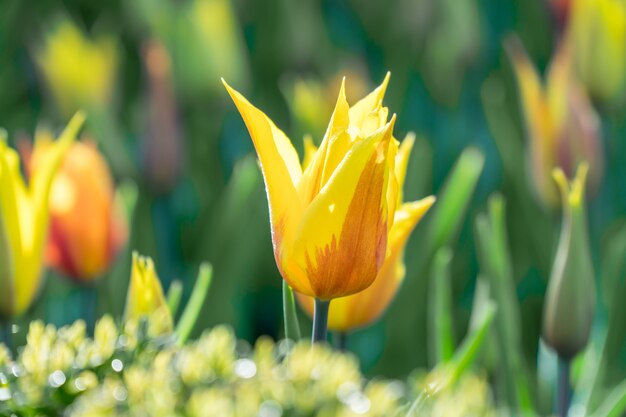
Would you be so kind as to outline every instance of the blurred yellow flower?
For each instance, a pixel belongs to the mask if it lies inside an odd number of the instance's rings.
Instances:
[[[403,259],[405,246],[412,231],[419,221],[436,200],[433,196],[427,197],[419,201],[408,203],[402,203],[402,189],[409,157],[414,141],[414,135],[408,135],[402,143],[396,156],[395,165],[395,174],[398,184],[398,205],[395,212],[394,221],[389,233],[388,248],[384,263],[372,285],[359,293],[333,300],[330,307],[328,322],[328,329],[344,332],[365,326],[379,318],[386,309],[394,297],[405,277],[405,267]],[[296,293],[297,300],[306,312],[312,317],[314,307],[312,298]]]
[[[537,194],[544,205],[555,208],[559,206],[559,194],[551,176],[552,169],[559,166],[571,177],[579,162],[586,161],[591,165],[589,183],[591,191],[597,190],[602,178],[604,159],[600,142],[600,129],[599,120],[584,89],[576,80],[572,72],[571,49],[567,43],[561,44],[553,58],[548,70],[545,86],[518,39],[510,38],[505,42],[518,82],[521,105],[525,121],[527,135],[529,176]]]
[[[142,318],[150,318],[157,323],[159,328],[157,333],[169,333],[173,331],[173,320],[170,311],[166,302],[160,280],[156,272],[153,260],[149,257],[144,257],[133,251],[130,282],[127,295],[127,299],[125,311],[125,320],[138,320]]]
[[[573,0],[567,36],[572,45],[575,67],[580,80],[585,84],[592,95],[602,99],[610,99],[623,92],[626,75],[626,0]]]
[[[394,165],[399,143],[392,136],[395,115],[388,121],[388,108],[381,106],[389,78],[388,74],[382,84],[372,92],[352,106],[347,104],[343,82],[328,129],[320,146],[313,155],[306,158],[308,165],[302,166],[290,140],[265,114],[252,105],[239,93],[223,82],[247,125],[258,154],[267,190],[275,258],[282,276],[295,291],[324,301],[353,294],[372,285],[383,265],[389,250],[390,232],[393,228],[399,193],[399,186]]]
[[[64,114],[71,114],[79,108],[101,107],[107,105],[111,101],[118,60],[116,40],[109,36],[102,36],[94,40],[87,37],[73,22],[66,18],[56,23],[47,34],[43,43],[36,49],[35,58],[40,73],[58,106]]]
[[[324,135],[328,120],[332,113],[336,100],[336,91],[340,87],[343,77],[335,76],[327,80],[326,85],[322,80],[314,78],[288,77],[283,86],[286,100],[297,127],[304,134],[310,134],[318,138]],[[343,69],[343,73],[347,74],[346,78],[350,80],[350,84],[346,89],[346,96],[349,101],[355,97],[360,98],[369,92],[369,86],[363,70],[355,65]]]
[[[38,161],[36,171],[31,177],[27,187],[20,173],[19,158],[17,152],[8,147],[4,139],[0,141],[0,219],[0,317],[12,317],[23,313],[32,303],[40,287],[49,219],[48,201],[54,176],[66,152],[71,145],[84,121],[85,117],[83,113],[77,113],[72,119],[57,141],[50,145],[50,150]]]
[[[115,191],[112,177],[106,161],[92,141],[75,142],[69,149],[53,182],[49,203],[50,215],[50,234],[46,256],[49,265],[79,282],[89,282],[104,273],[109,267],[120,248],[125,244],[127,237],[127,227],[126,220],[119,206],[115,206]],[[49,152],[54,151],[49,131],[40,130],[36,138],[36,149],[31,158],[31,173],[35,176],[40,166],[39,161],[46,157]]]

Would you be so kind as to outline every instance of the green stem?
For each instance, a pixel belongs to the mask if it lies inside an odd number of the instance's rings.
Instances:
[[[290,340],[297,341],[300,339],[300,332],[295,305],[294,295],[292,290],[287,283],[283,280],[282,288],[283,302],[283,311],[285,331],[285,338]]]
[[[571,399],[570,384],[569,382],[570,378],[570,373],[571,363],[570,359],[559,357],[558,362],[557,392],[556,405],[556,412],[559,417],[567,417]]]
[[[93,334],[93,330],[95,329],[96,314],[97,308],[97,292],[96,283],[91,283],[81,288],[82,310],[82,315],[86,325],[89,334]]]
[[[327,339],[327,334],[328,314],[329,310],[330,300],[320,300],[316,298],[314,301],[314,314],[313,323],[312,340],[312,344],[322,341],[325,342]]]
[[[347,350],[348,339],[348,335],[346,331],[336,332],[336,337],[337,349],[342,352],[346,352]]]
[[[11,323],[8,321],[4,321],[0,322],[0,342],[4,344],[10,352],[11,350],[12,352],[12,331],[11,327],[12,327]]]

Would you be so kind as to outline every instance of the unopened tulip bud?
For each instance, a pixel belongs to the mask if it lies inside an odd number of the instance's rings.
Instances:
[[[132,258],[132,266],[130,282],[127,295],[127,299],[125,313],[125,320],[138,320],[142,318],[149,318],[158,325],[158,329],[157,333],[171,333],[173,329],[173,320],[164,295],[161,283],[155,269],[154,263],[151,258],[141,256],[134,252]]]
[[[543,337],[547,344],[553,348],[561,358],[570,359],[582,350],[587,344],[594,315],[596,294],[594,274],[588,238],[584,191],[588,165],[582,163],[578,168],[575,178],[569,182],[561,169],[555,169],[553,175],[558,185],[562,199],[563,221],[557,250],[544,303],[543,330]]]

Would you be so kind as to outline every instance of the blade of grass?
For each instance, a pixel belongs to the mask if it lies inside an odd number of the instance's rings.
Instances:
[[[200,265],[198,276],[190,298],[176,327],[175,332],[177,336],[178,345],[184,344],[187,340],[193,329],[208,293],[212,279],[212,266],[206,262]]]
[[[172,317],[175,317],[179,307],[182,296],[182,289],[183,291],[182,283],[178,280],[176,280],[171,283],[167,293],[167,304],[170,311]]]
[[[446,362],[452,358],[455,346],[454,339],[452,312],[452,295],[450,271],[450,265],[452,258],[452,250],[448,247],[444,247],[439,250],[434,257],[432,271],[431,275],[429,312],[430,336],[431,365],[434,366],[439,363]]]
[[[503,197],[497,194],[489,199],[488,212],[479,214],[476,219],[476,234],[477,248],[481,273],[488,280],[493,298],[499,310],[495,325],[496,331],[497,354],[500,359],[499,375],[498,379],[503,388],[504,400],[512,409],[516,409],[525,414],[535,414],[527,379],[523,356],[520,350],[521,342],[520,316],[507,240],[505,221],[505,205]]]
[[[614,388],[601,405],[590,417],[619,417],[626,414],[626,381],[623,381]]]

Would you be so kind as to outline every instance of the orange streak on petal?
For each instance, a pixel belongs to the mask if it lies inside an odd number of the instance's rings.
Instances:
[[[381,158],[379,152],[374,152],[361,174],[347,212],[339,238],[333,236],[332,241],[324,248],[317,249],[315,254],[306,253],[306,271],[310,282],[316,296],[321,299],[329,299],[349,295],[367,288],[374,280],[384,260],[387,244],[387,222],[384,213],[384,198],[387,163],[386,158]],[[388,142],[380,142],[381,151],[385,153]]]

